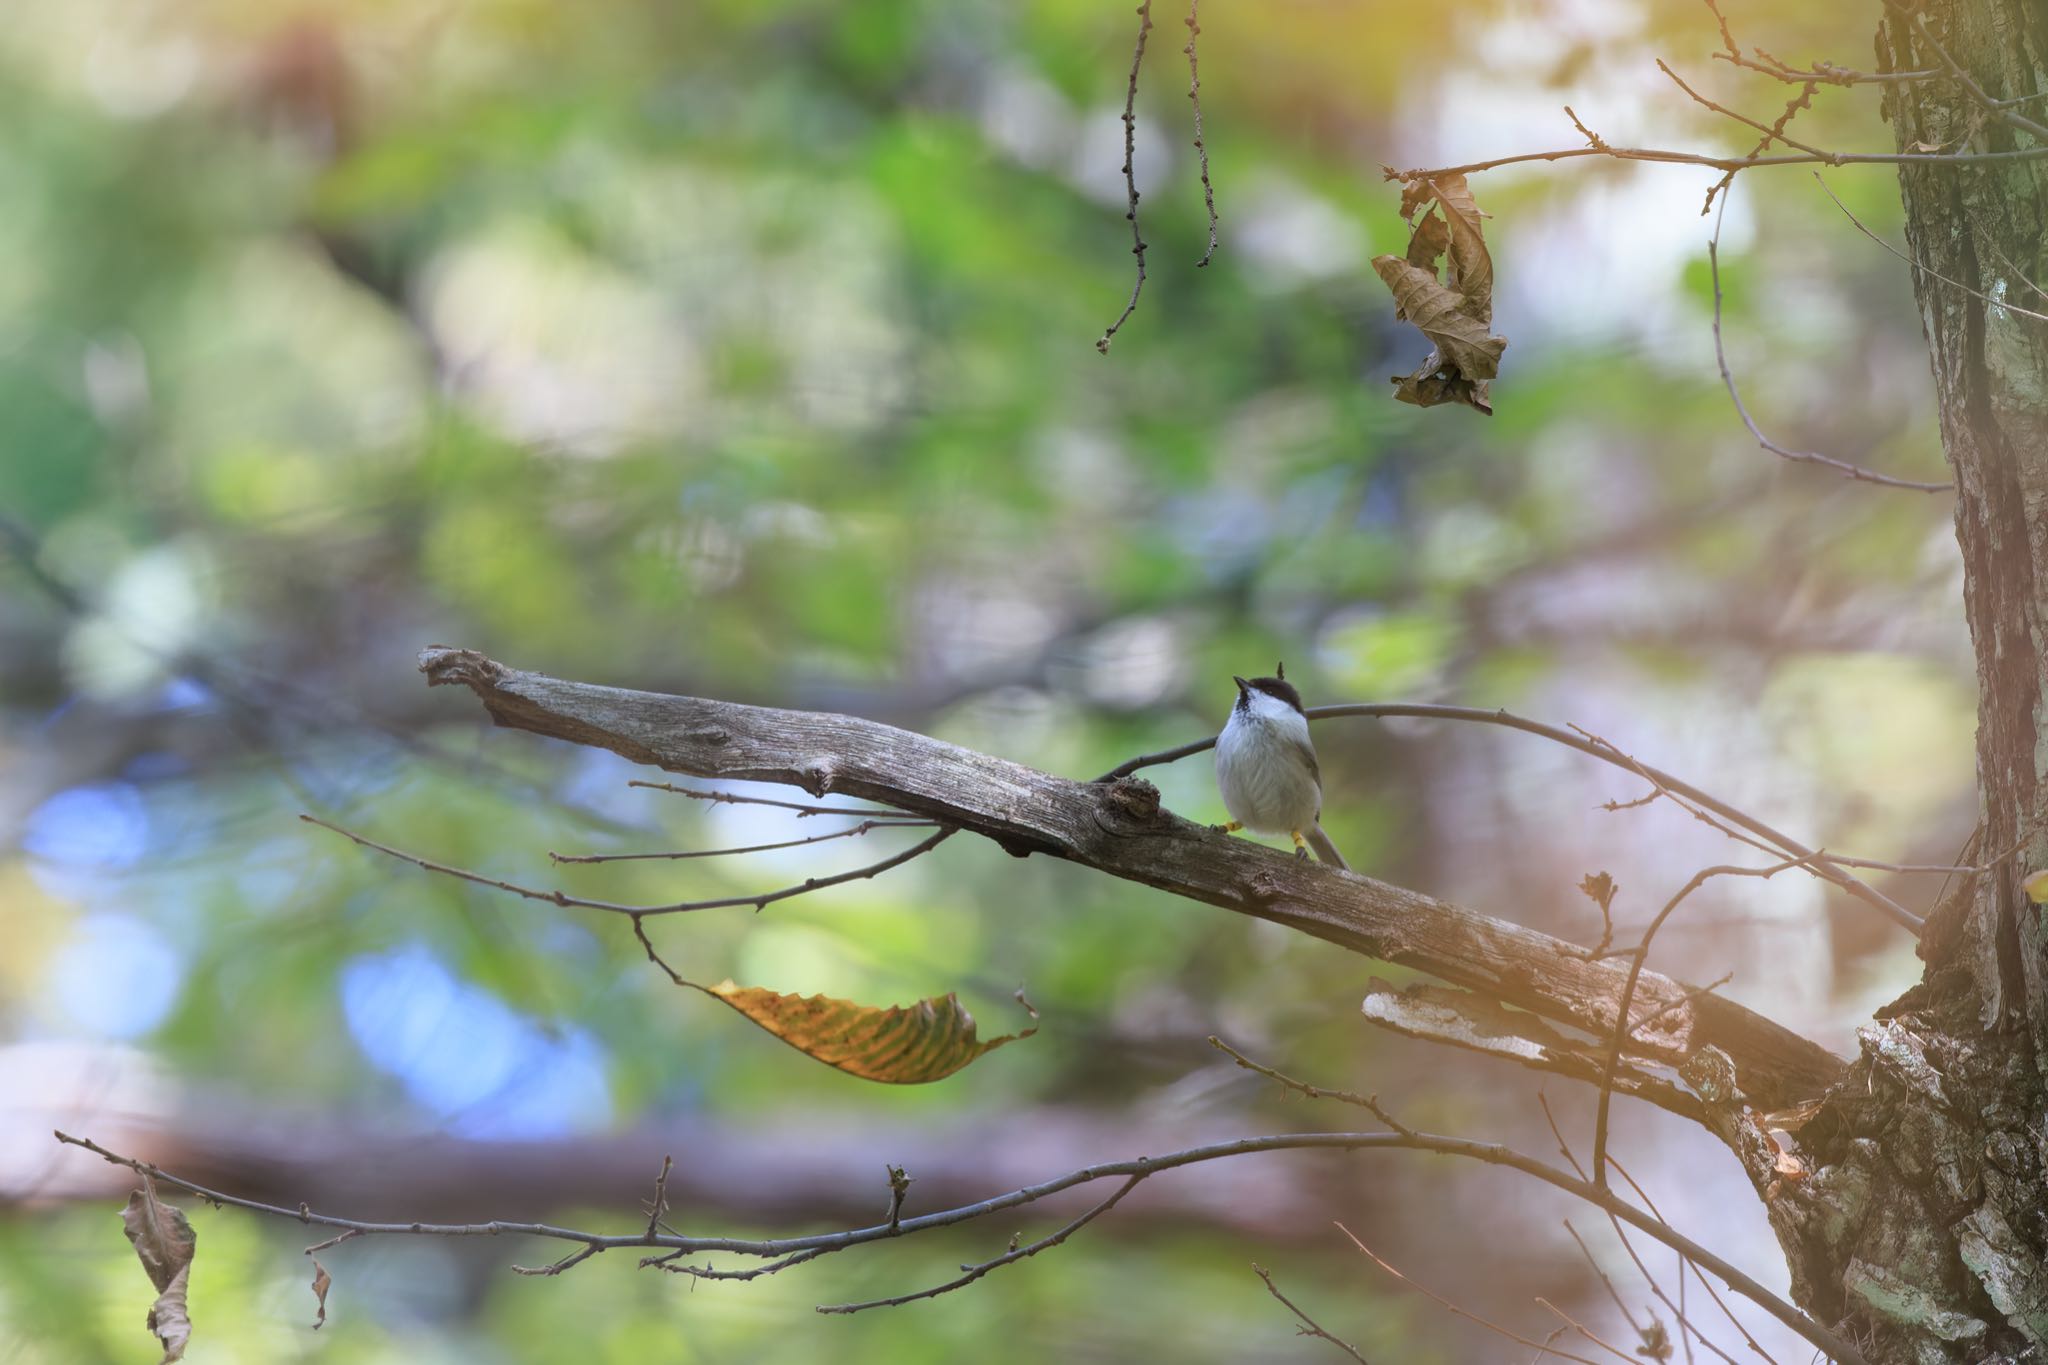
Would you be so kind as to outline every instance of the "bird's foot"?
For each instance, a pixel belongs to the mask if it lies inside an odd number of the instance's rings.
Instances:
[[[1295,857],[1305,860],[1309,857],[1309,850],[1302,834],[1299,830],[1291,832],[1295,848]]]
[[[1228,823],[1213,825],[1209,827],[1212,833],[1227,835],[1235,833],[1245,828],[1241,822],[1233,821]]]

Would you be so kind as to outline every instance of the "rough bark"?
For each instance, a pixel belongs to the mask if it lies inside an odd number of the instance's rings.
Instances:
[[[1964,603],[1976,650],[1979,690],[1980,855],[1991,857],[2019,844],[2017,856],[1955,890],[1926,926],[1923,979],[1860,1031],[1861,1055],[1801,1137],[1819,1174],[1771,1205],[1801,1303],[1825,1322],[1846,1319],[1877,1360],[1929,1363],[2048,1359],[2048,1107],[2041,1065],[2048,1042],[2048,965],[2041,913],[2020,888],[2028,871],[2048,865],[2048,755],[2043,708],[2048,661],[2048,327],[1997,306],[1997,299],[2040,310],[2045,300],[2029,285],[2048,265],[2048,162],[1904,167],[1901,180],[1917,294],[1932,358],[1943,440],[1956,480],[1956,528],[1965,567]],[[1932,36],[1994,101],[2048,90],[2048,7],[2039,0],[1937,0],[1922,12]],[[2003,119],[1955,80],[1888,86],[1885,105],[1900,150],[1932,146],[1990,152],[2037,145],[2038,136]],[[1888,9],[1877,42],[1881,70],[1945,69],[1945,61],[1907,13]],[[2017,111],[2030,120],[2048,119],[2048,101],[2032,101]]]

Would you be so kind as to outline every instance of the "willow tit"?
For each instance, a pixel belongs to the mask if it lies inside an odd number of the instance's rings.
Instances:
[[[1322,799],[1319,770],[1298,690],[1284,678],[1284,665],[1276,668],[1276,676],[1249,679],[1234,676],[1239,695],[1216,744],[1215,775],[1232,822],[1220,828],[1227,833],[1246,828],[1263,833],[1290,833],[1300,858],[1312,847],[1322,861],[1348,870],[1348,866],[1318,824]]]

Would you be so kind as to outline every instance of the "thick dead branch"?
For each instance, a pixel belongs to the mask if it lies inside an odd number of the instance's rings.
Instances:
[[[1371,982],[1361,1007],[1367,1021],[1404,1036],[1466,1049],[1537,1070],[1599,1084],[1604,1073],[1599,1047],[1590,1041],[1570,1038],[1531,1016],[1470,993],[1425,984],[1399,989],[1377,978]],[[1697,1097],[1678,1084],[1625,1065],[1615,1070],[1613,1090],[1638,1097],[1680,1116],[1706,1124],[1705,1110]]]
[[[1627,969],[1612,961],[1592,961],[1567,942],[1414,892],[1219,834],[1161,809],[1156,788],[1131,778],[1100,785],[1073,781],[907,731],[857,718],[622,690],[509,669],[476,652],[439,646],[423,651],[420,664],[432,685],[467,685],[498,724],[614,751],[634,761],[706,778],[765,781],[878,802],[988,838],[1015,855],[1045,854],[1202,902],[1288,926],[1376,959],[1400,963],[1546,1019],[1603,1034],[1611,1029]],[[1636,987],[1640,1009],[1659,1023],[1632,1038],[1632,1052],[1674,1064],[1710,1044],[1734,1059],[1742,1090],[1760,1107],[1776,1107],[1817,1094],[1838,1075],[1843,1063],[1818,1045],[1719,997],[1697,995],[1668,977],[1645,971]]]

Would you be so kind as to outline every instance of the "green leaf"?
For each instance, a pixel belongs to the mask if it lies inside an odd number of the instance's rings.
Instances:
[[[765,1030],[814,1059],[861,1078],[891,1084],[922,1084],[948,1077],[999,1046],[1036,1033],[1036,1027],[985,1041],[978,1039],[976,1022],[952,992],[907,1006],[877,1007],[821,995],[795,996],[757,987],[742,987],[729,980],[714,987],[697,987],[732,1007]]]

